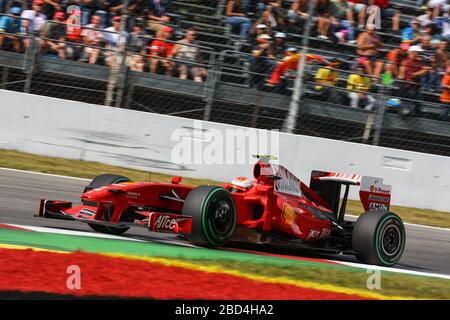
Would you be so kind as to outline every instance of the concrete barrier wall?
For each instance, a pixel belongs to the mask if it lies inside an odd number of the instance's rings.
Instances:
[[[190,143],[207,143],[207,132],[224,133],[228,130],[245,129],[234,126],[214,123],[201,123],[202,129],[194,128],[198,123],[188,119],[94,105],[8,91],[0,90],[0,148],[66,158],[93,161],[151,171],[223,181],[228,181],[237,176],[251,176],[251,160],[247,159],[245,164],[199,164],[177,163],[171,154],[180,141]],[[393,185],[392,204],[439,210],[450,211],[450,158],[439,156],[312,137],[279,133],[279,161],[308,184],[311,170],[316,169],[383,177],[385,183]],[[350,198],[358,199],[355,187]],[[247,141],[239,150],[250,148]],[[253,130],[259,135],[267,132],[262,130]],[[230,139],[225,139],[225,144],[230,143]],[[175,136],[182,140],[174,141]]]

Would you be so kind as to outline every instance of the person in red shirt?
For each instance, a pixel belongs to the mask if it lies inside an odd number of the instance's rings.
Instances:
[[[149,57],[150,65],[150,73],[157,73],[158,67],[162,67],[166,76],[171,76],[173,72],[175,63],[172,61],[164,58],[171,58],[174,44],[165,40],[171,39],[173,30],[171,27],[165,26],[157,34],[156,39],[153,40],[150,47],[150,53]]]
[[[408,51],[410,46],[408,43],[404,42],[405,43],[401,43],[399,48],[396,48],[390,51],[387,55],[387,59],[390,63],[389,64],[389,70],[396,78],[399,72],[399,68],[403,60],[405,60],[408,56]]]
[[[74,10],[70,16],[69,16],[65,22],[66,26],[66,41],[74,43],[82,43],[82,38],[81,31],[82,33],[81,20],[81,10]],[[67,59],[68,58],[76,60],[80,57],[83,50],[82,46],[75,44],[66,44]]]
[[[403,86],[400,93],[401,96],[407,99],[407,103],[412,103],[415,107],[415,114],[419,116],[421,115],[421,104],[420,102],[422,99],[420,91],[420,79],[428,73],[433,68],[425,63],[422,59],[419,54],[424,51],[418,46],[411,46],[408,50],[408,58],[403,61],[400,68],[399,73],[399,79],[404,80]]]
[[[70,16],[69,16],[65,22],[67,26],[66,33],[66,37],[69,41],[76,42],[80,42],[82,38],[81,34],[82,30],[80,20],[81,22],[81,11],[79,10],[74,10]]]

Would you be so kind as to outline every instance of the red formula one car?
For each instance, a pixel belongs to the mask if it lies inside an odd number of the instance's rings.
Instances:
[[[303,248],[308,247],[318,251],[354,254],[360,262],[388,266],[394,265],[401,258],[405,245],[405,229],[400,217],[389,211],[391,187],[383,184],[383,179],[349,174],[316,171],[312,172],[309,187],[282,166],[270,163],[270,157],[261,156],[254,166],[252,179],[241,177],[220,186],[207,185],[196,187],[181,184],[181,177],[173,177],[172,183],[144,182],[133,182],[123,176],[104,174],[97,177],[87,186],[81,196],[82,205],[73,205],[68,201],[41,200],[38,217],[74,220],[86,223],[96,231],[121,235],[132,226],[143,226],[154,232],[165,232],[183,234],[194,244],[211,247],[222,246],[231,240],[243,242],[266,243]],[[344,220],[350,185],[360,186],[359,195],[365,211],[355,222]],[[340,189],[344,189],[342,200]]]

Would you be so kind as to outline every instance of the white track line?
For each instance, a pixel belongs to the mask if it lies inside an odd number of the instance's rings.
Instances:
[[[404,223],[404,225],[411,226],[415,227],[424,228],[435,230],[446,231],[450,231],[450,228],[437,227],[431,226],[422,225],[409,223]],[[358,216],[346,214],[345,216],[353,218],[358,218]]]
[[[57,234],[70,235],[81,236],[98,238],[113,239],[120,240],[124,240],[140,242],[144,242],[144,240],[137,239],[124,237],[119,236],[93,232],[85,231],[79,231],[55,228],[43,227],[14,224],[6,224],[8,225],[33,231],[40,232]]]
[[[82,181],[90,181],[90,179],[76,177],[68,176],[53,174],[39,172],[23,170],[0,167],[0,170],[16,172],[32,174],[46,176],[61,178],[72,179]]]
[[[197,246],[187,243],[180,242],[175,240],[163,239],[142,239],[127,237],[106,234],[86,231],[79,231],[63,229],[50,228],[48,227],[30,226],[15,224],[5,224],[12,226],[21,228],[33,231],[57,234],[69,235],[90,237],[120,240],[140,242],[150,242],[166,244],[174,244],[182,246],[191,247],[197,248]]]
[[[341,261],[333,260],[327,260],[329,261],[340,264],[352,267],[354,267],[371,270],[377,270],[389,272],[406,274],[413,275],[432,277],[450,280],[450,275],[431,273],[419,271],[404,269],[387,267],[357,263]]]

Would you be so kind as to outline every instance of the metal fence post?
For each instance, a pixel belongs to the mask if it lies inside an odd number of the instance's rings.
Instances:
[[[210,67],[208,71],[208,77],[205,86],[206,91],[205,95],[205,99],[206,103],[203,118],[204,121],[209,121],[214,100],[217,81],[218,79],[218,72],[219,74],[218,68],[216,64],[215,54],[212,54],[211,58],[209,63]]]
[[[378,102],[376,106],[374,126],[374,132],[373,145],[379,145],[379,142],[383,126],[384,117],[386,109],[387,93],[386,87],[382,84],[380,87],[379,97]]]
[[[24,68],[26,76],[23,92],[28,93],[30,92],[32,77],[34,73],[36,66],[36,58],[38,54],[39,50],[39,38],[37,38],[33,35],[31,35],[30,44],[26,52],[24,62]]]
[[[124,51],[118,54],[122,56],[118,70],[117,83],[117,89],[115,101],[115,107],[119,108],[122,107],[123,96],[125,87],[126,85],[128,74],[128,70],[125,63],[126,59],[126,54]]]
[[[293,133],[294,129],[295,129],[297,117],[301,100],[301,97],[303,93],[303,76],[305,69],[306,56],[308,49],[310,32],[313,13],[315,1],[308,1],[308,18],[305,27],[303,35],[302,47],[300,60],[297,67],[297,72],[292,95],[288,114],[284,122],[283,126],[282,131],[289,133]]]
[[[117,48],[116,48],[115,52],[117,59],[111,68],[110,75],[108,82],[105,103],[106,106],[112,106],[114,99],[114,92],[118,83],[119,74],[121,71],[121,67],[124,62],[125,58],[125,54],[126,38],[123,34],[126,28],[126,24],[128,19],[128,8],[130,0],[125,0],[124,5],[122,9],[122,15]],[[119,94],[123,95],[123,88],[118,94],[117,93],[115,106],[120,105],[121,104],[122,96],[119,97]]]
[[[9,74],[9,67],[5,66],[3,66],[2,71],[1,81],[0,85],[0,89],[6,89],[7,87],[8,78]]]

